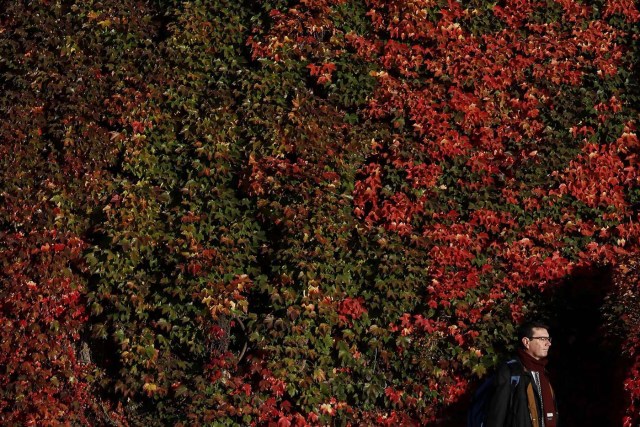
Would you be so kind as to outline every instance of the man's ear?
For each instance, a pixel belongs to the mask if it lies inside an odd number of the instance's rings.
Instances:
[[[524,348],[528,348],[528,345],[530,341],[527,337],[523,337],[521,340],[522,344],[523,344]]]

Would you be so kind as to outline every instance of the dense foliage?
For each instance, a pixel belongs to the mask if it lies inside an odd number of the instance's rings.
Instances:
[[[0,322],[4,328],[0,357],[0,420],[7,425],[105,424],[240,425],[428,425],[457,400],[511,348],[513,328],[526,314],[545,310],[541,291],[559,286],[576,268],[632,262],[639,243],[638,76],[640,11],[633,0],[459,1],[300,0],[234,1],[8,1],[0,14],[0,264]],[[605,307],[612,333],[624,337],[623,350],[628,360],[625,427],[640,423],[640,392],[637,275],[619,278]]]

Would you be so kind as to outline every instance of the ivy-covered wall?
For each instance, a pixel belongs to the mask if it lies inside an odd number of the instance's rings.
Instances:
[[[299,425],[436,425],[444,410],[456,404],[512,347],[513,328],[528,314],[545,312],[545,291],[559,287],[576,269],[629,262],[638,251],[640,192],[638,166],[638,76],[640,11],[634,0],[454,1],[303,0],[235,1],[106,0],[102,1],[8,1],[0,14],[0,324],[4,325],[0,356],[0,422],[9,425]],[[604,308],[610,332],[625,339],[621,350],[629,362],[624,383],[626,413],[619,426],[631,427],[640,422],[638,339],[633,281],[620,279]]]

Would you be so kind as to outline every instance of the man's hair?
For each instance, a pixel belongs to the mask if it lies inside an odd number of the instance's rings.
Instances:
[[[519,345],[523,346],[522,342],[522,338],[526,337],[531,338],[534,332],[533,329],[536,328],[549,330],[549,327],[542,321],[533,320],[531,321],[527,321],[520,325],[518,329],[517,337]]]

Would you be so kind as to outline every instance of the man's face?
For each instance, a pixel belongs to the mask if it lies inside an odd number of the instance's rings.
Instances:
[[[541,359],[547,357],[549,349],[551,345],[550,337],[547,329],[543,328],[533,328],[533,332],[530,338],[526,337],[522,338],[522,342],[525,348],[525,352],[527,353],[536,359]]]

